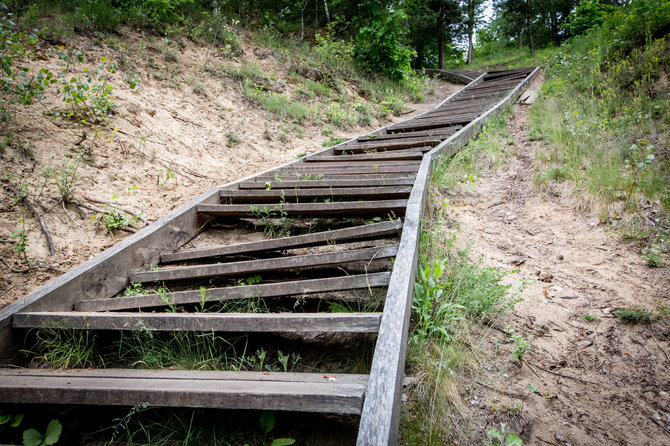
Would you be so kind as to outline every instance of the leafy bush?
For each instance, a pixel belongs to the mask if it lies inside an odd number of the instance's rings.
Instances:
[[[404,44],[405,31],[401,28],[407,17],[401,9],[391,12],[384,10],[379,17],[374,20],[367,26],[360,29],[358,35],[354,53],[356,59],[362,66],[370,71],[380,71],[391,79],[396,81],[403,80],[410,69],[410,61],[417,55]]]
[[[610,5],[593,0],[582,2],[570,16],[569,21],[565,28],[571,36],[574,36],[583,34],[594,28],[601,26],[605,21],[607,16],[614,8]]]

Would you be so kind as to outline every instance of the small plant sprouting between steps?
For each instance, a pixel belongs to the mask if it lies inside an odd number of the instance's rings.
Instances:
[[[522,446],[522,441],[520,437],[515,433],[511,432],[506,432],[506,425],[501,423],[501,430],[493,429],[488,429],[486,432],[487,441],[484,444],[487,446]]]
[[[23,432],[23,442],[24,446],[48,446],[56,444],[60,437],[62,430],[62,425],[57,419],[53,419],[49,423],[44,434],[35,429],[29,429]]]
[[[264,433],[264,437],[263,444],[266,444],[268,434],[274,429],[275,425],[275,419],[274,412],[270,411],[262,411],[259,418],[261,428]],[[296,440],[291,438],[276,438],[272,440],[271,446],[289,446],[295,444]]]

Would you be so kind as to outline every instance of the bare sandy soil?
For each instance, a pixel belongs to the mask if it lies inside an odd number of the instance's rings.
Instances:
[[[10,132],[30,148],[33,160],[21,155],[15,143],[0,158],[0,177],[17,187],[24,181],[34,186],[40,181],[39,169],[45,165],[59,167],[63,159],[72,166],[77,166],[73,192],[75,199],[98,208],[106,206],[90,199],[122,206],[142,215],[150,223],[213,186],[224,184],[292,160],[302,153],[312,153],[323,149],[325,123],[301,123],[284,120],[253,104],[243,94],[239,82],[221,72],[220,67],[254,63],[276,80],[274,86],[293,98],[299,82],[271,50],[260,48],[242,36],[243,54],[233,58],[194,44],[186,39],[166,40],[125,32],[123,37],[115,36],[99,39],[77,37],[67,42],[67,47],[82,50],[87,58],[85,66],[95,66],[105,57],[110,61],[126,61],[115,74],[104,74],[113,88],[118,107],[108,128],[77,127],[70,121],[58,122],[45,115],[42,107],[20,108]],[[83,209],[80,215],[74,206],[63,207],[58,200],[58,192],[51,184],[37,201],[38,187],[31,189],[30,198],[37,203],[39,211],[46,211],[45,220],[55,244],[55,256],[50,257],[37,218],[22,205],[15,207],[10,192],[0,189],[0,308],[104,250],[130,234],[122,231],[111,232],[91,219],[97,213]],[[332,137],[343,138],[364,133],[431,108],[462,86],[439,81],[436,93],[420,104],[409,104],[406,114],[373,121],[370,126],[333,130]],[[27,255],[34,260],[30,271],[15,250],[16,240],[9,235],[21,228],[20,218],[25,219],[28,236]],[[58,73],[56,49],[47,47],[41,52],[40,59],[30,64],[34,67],[46,66]],[[134,70],[141,78],[141,84],[133,91],[121,80]],[[356,86],[348,84],[344,86],[352,102],[368,102],[356,93]],[[54,93],[43,100],[47,109],[54,110],[62,105]],[[303,100],[306,105],[324,108],[333,98],[321,102],[317,99]],[[84,161],[77,162],[76,153],[84,153]],[[143,222],[136,222],[136,230],[144,226]]]
[[[496,330],[484,347],[495,357],[491,373],[484,373],[484,378],[496,391],[480,387],[467,397],[471,407],[478,407],[479,433],[489,428],[500,429],[500,418],[490,415],[501,407],[509,409],[508,429],[519,432],[526,445],[670,445],[670,434],[661,427],[670,425],[670,317],[647,325],[624,324],[612,314],[619,307],[637,306],[657,311],[660,305],[670,306],[670,278],[667,268],[649,268],[633,247],[622,243],[596,217],[579,213],[566,194],[549,192],[545,197],[533,184],[535,157],[543,142],[528,140],[529,105],[517,105],[508,126],[514,143],[506,164],[503,168],[485,170],[473,193],[459,195],[454,202],[454,215],[464,233],[463,239],[472,242],[472,257],[482,256],[486,265],[518,271],[505,279],[508,283],[525,284],[520,295],[523,301],[517,304],[508,322],[515,332],[531,342],[532,347],[521,366],[513,364],[508,336]],[[597,321],[586,322],[584,313],[597,317]]]

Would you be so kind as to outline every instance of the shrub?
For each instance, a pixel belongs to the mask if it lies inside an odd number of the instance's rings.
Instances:
[[[366,26],[360,29],[354,51],[355,58],[365,68],[370,71],[380,71],[392,80],[403,80],[410,69],[410,62],[417,54],[403,44],[405,33],[401,27],[407,18],[403,11],[399,10],[391,12],[384,10],[381,15]]]

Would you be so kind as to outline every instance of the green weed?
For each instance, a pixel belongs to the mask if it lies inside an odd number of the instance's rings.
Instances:
[[[636,324],[647,324],[654,321],[658,318],[653,311],[650,311],[640,307],[630,307],[628,308],[620,308],[614,311],[614,315],[622,321],[627,323]]]
[[[582,319],[588,322],[595,322],[599,321],[599,318],[588,313],[584,313],[582,316]]]

